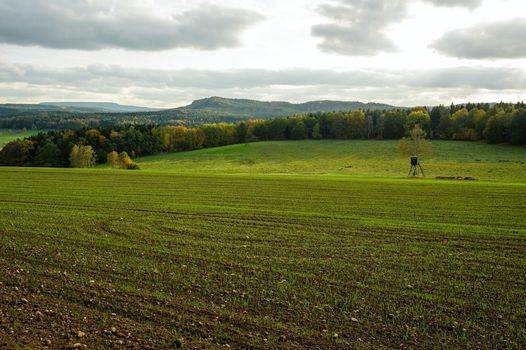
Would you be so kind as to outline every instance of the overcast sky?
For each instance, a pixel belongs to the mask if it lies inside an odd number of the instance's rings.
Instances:
[[[526,101],[526,0],[206,0],[0,0],[0,103],[35,103],[47,101],[105,101],[156,107],[176,107],[204,97],[217,96],[298,102],[327,99],[380,102],[403,106],[444,104],[472,101]]]

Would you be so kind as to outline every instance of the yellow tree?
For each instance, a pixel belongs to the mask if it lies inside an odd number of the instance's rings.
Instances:
[[[95,166],[96,156],[91,146],[74,145],[71,151],[70,156],[70,166],[73,168],[87,168]]]
[[[134,163],[127,153],[127,152],[122,151],[118,156],[119,164],[120,164],[120,168],[124,169],[128,169]]]
[[[401,139],[398,146],[398,150],[404,154],[411,156],[419,156],[432,153],[432,146],[431,142],[426,139],[426,133],[417,123],[411,130],[408,137],[405,137]]]
[[[113,151],[107,155],[107,162],[112,168],[116,168],[120,167],[119,164],[119,154],[115,151]]]

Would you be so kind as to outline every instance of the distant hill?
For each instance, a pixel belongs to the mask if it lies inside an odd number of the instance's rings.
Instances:
[[[56,129],[90,127],[127,123],[142,124],[156,123],[163,125],[184,125],[188,126],[222,122],[233,123],[249,119],[267,119],[279,117],[286,117],[299,114],[334,111],[351,111],[359,109],[380,110],[386,110],[398,108],[387,104],[337,101],[315,101],[297,104],[286,102],[267,102],[245,99],[232,99],[217,97],[211,97],[194,101],[190,105],[172,109],[156,110],[151,108],[121,105],[114,103],[84,102],[49,102],[38,104],[0,104],[0,128],[23,129]]]
[[[300,114],[333,111],[349,111],[361,109],[379,110],[392,109],[397,108],[391,105],[376,103],[348,102],[342,101],[315,101],[297,104],[286,102],[267,102],[245,99],[231,99],[219,97],[208,98],[197,100],[188,106],[166,110],[156,113],[160,115],[187,116],[197,115],[200,116],[234,117],[255,118],[269,118],[289,116],[295,114]]]
[[[74,108],[83,110],[87,110],[99,112],[110,113],[124,113],[145,112],[150,112],[159,110],[156,109],[145,107],[122,105],[116,103],[106,102],[46,102],[39,104],[45,106],[52,106],[59,107]]]
[[[59,106],[39,104],[0,104],[0,117],[17,116],[22,115],[26,115],[46,113],[58,113],[62,114],[71,113],[94,113],[98,111],[92,108],[80,107],[73,107]]]

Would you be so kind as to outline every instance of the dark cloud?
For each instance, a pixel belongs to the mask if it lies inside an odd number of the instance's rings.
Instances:
[[[315,25],[311,29],[311,35],[323,39],[319,46],[322,51],[351,56],[369,56],[384,52],[393,52],[397,51],[396,43],[388,37],[387,32],[390,25],[403,21],[406,17],[408,5],[412,2],[423,1],[438,6],[445,6],[449,7],[456,6],[465,7],[473,9],[481,5],[482,0],[333,0],[332,2],[322,5],[318,8],[318,12],[331,22]]]
[[[170,18],[158,18],[132,6],[132,2],[124,2],[120,4],[111,1],[101,2],[77,0],[55,0],[51,1],[33,0],[1,0],[0,5],[0,42],[26,46],[40,46],[49,48],[66,49],[97,50],[107,48],[119,48],[133,50],[162,50],[185,47],[207,50],[240,46],[239,36],[248,27],[262,19],[260,15],[251,11],[209,5],[190,11],[174,15]]]
[[[526,19],[516,19],[509,21],[505,21],[480,25],[464,29],[460,29],[449,32],[433,43],[432,47],[445,54],[454,57],[474,59],[526,58]]]
[[[465,88],[495,90],[526,89],[526,75],[524,70],[508,68],[464,67],[408,71],[404,70],[344,71],[299,69],[273,70],[248,69],[224,71],[200,70],[168,70],[134,69],[115,66],[96,65],[76,68],[51,69],[28,65],[12,65],[0,62],[0,80],[5,83],[24,83],[34,85],[69,87],[94,91],[100,91],[101,87],[113,91],[117,91],[133,87],[160,89],[179,88],[192,88],[216,91],[235,88],[239,89],[268,88],[272,86],[318,86],[321,90],[325,86],[348,88]]]

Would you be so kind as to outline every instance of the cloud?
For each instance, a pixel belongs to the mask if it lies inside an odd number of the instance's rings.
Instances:
[[[440,52],[453,57],[473,59],[525,58],[526,56],[526,43],[525,39],[526,29],[526,19],[516,19],[508,21],[503,21],[474,26],[464,29],[458,29],[447,33],[439,39],[434,42],[431,46]]]
[[[321,51],[351,56],[371,56],[383,52],[397,52],[396,43],[388,37],[387,31],[391,25],[402,21],[407,17],[408,7],[411,2],[423,1],[437,6],[450,7],[465,7],[473,9],[482,5],[482,0],[334,0],[318,7],[318,13],[331,22],[312,26],[311,35],[323,39],[318,46]]]
[[[308,86],[330,86],[346,88],[464,88],[498,90],[505,89],[526,89],[526,73],[523,69],[479,67],[461,67],[434,69],[412,70],[351,70],[339,71],[327,69],[289,69],[281,70],[247,69],[221,71],[186,69],[182,70],[144,69],[128,68],[119,66],[95,65],[55,69],[29,65],[2,63],[0,60],[0,80],[5,83],[22,83],[33,85],[68,87],[74,89],[96,91],[103,89],[110,91],[117,91],[132,87],[159,89],[172,88],[194,88],[212,91],[235,88],[246,89],[279,86],[303,87]]]
[[[424,2],[427,2],[431,3],[436,6],[445,7],[465,7],[470,9],[474,9],[478,7],[482,4],[483,0],[424,0]]]
[[[460,67],[436,69],[410,70],[352,70],[338,71],[327,69],[297,69],[275,70],[248,69],[221,71],[213,70],[173,70],[139,69],[117,66],[97,65],[56,69],[31,65],[11,64],[0,61],[0,97],[6,100],[26,103],[59,100],[77,101],[82,100],[107,101],[161,107],[172,107],[186,104],[196,99],[215,95],[238,98],[251,98],[265,100],[286,100],[294,102],[324,99],[355,100],[381,102],[404,106],[470,101],[497,101],[507,99],[520,100],[526,87],[526,71],[522,69],[477,67]]]
[[[387,37],[386,28],[391,24],[398,21],[401,16],[405,16],[406,10],[406,1],[402,0],[341,0],[334,4],[326,4],[319,7],[318,12],[323,16],[329,19],[332,23],[319,24],[312,27],[311,34],[322,39],[319,48],[325,52],[332,52],[344,55],[361,56],[373,55],[382,52],[391,52],[396,51],[396,45]]]
[[[132,50],[164,50],[176,48],[191,48],[210,50],[240,46],[240,36],[247,28],[261,20],[262,16],[252,11],[209,5],[202,5],[198,8],[168,17],[157,17],[134,5],[133,1],[119,3],[114,0],[102,2],[79,0],[55,0],[51,1],[31,0],[1,0],[0,5],[0,42],[24,46],[37,46],[58,49],[98,50],[108,48],[118,48]]]

